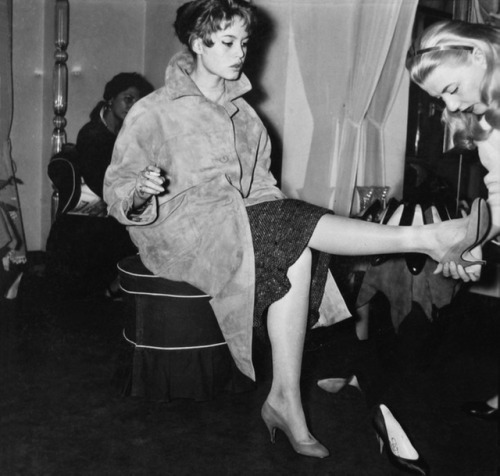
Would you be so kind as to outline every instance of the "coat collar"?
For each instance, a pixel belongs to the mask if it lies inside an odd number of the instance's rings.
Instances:
[[[189,75],[193,68],[194,60],[190,52],[184,50],[173,56],[167,67],[165,75],[165,86],[168,97],[174,100],[186,96],[202,96],[201,92]],[[251,84],[247,77],[242,73],[239,79],[232,81],[226,81],[226,94],[229,102],[234,100],[243,95],[252,89]]]

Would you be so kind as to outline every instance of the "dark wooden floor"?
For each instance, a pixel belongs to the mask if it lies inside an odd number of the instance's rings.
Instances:
[[[1,374],[0,379],[0,475],[292,475],[385,476],[403,474],[380,455],[371,422],[371,407],[377,400],[386,403],[410,434],[413,443],[432,468],[433,476],[488,476],[498,474],[498,424],[468,417],[459,408],[465,400],[484,400],[498,390],[499,300],[464,292],[430,324],[416,309],[405,321],[398,336],[393,333],[382,305],[372,321],[372,338],[366,343],[355,342],[352,324],[348,322],[315,336],[304,356],[303,399],[312,432],[332,453],[325,461],[295,455],[283,434],[278,431],[276,445],[271,444],[259,411],[271,383],[265,351],[257,356],[258,381],[254,391],[237,394],[223,394],[209,403],[178,400],[167,403],[146,402],[122,396],[119,375],[122,341],[121,303],[94,296],[75,299],[62,299],[49,287],[40,269],[27,269],[16,301],[0,301]],[[363,392],[349,386],[337,394],[328,394],[316,386],[319,378],[350,375],[351,370],[359,375]]]

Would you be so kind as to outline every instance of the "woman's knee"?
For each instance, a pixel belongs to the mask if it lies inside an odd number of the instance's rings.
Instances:
[[[289,273],[299,272],[302,273],[306,272],[310,272],[312,264],[312,252],[310,248],[306,247],[301,254],[294,264],[289,268]]]

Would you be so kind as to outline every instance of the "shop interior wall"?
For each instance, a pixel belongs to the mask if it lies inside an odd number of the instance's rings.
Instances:
[[[176,10],[185,0],[70,0],[70,19],[68,57],[68,81],[67,140],[74,143],[79,129],[88,119],[88,114],[101,97],[106,82],[117,73],[124,71],[137,71],[145,74],[156,88],[163,84],[165,68],[169,59],[180,47],[172,28]],[[54,0],[13,0],[13,53],[14,113],[11,137],[13,146],[12,155],[17,167],[17,177],[24,183],[19,185],[19,191],[28,250],[44,250],[51,223],[51,202],[52,188],[46,172],[51,153],[50,139],[53,127],[52,94],[52,76],[54,61]],[[284,121],[284,70],[286,45],[288,41],[287,11],[291,0],[257,1],[272,21],[274,33],[267,43],[262,46],[261,55],[250,72],[251,80],[257,82],[254,97],[255,105],[270,130],[278,157],[281,149],[280,138]],[[390,134],[398,135],[406,133],[407,96],[404,90],[389,121],[394,124]],[[316,8],[323,8],[318,0]]]

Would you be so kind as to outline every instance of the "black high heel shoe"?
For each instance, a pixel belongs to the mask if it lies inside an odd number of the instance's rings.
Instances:
[[[392,197],[389,201],[385,210],[382,214],[380,221],[380,224],[386,225],[399,207],[400,203],[398,200]],[[388,254],[384,254],[382,255],[377,255],[371,258],[371,266],[378,266],[390,259],[392,255]]]
[[[329,450],[317,441],[313,436],[309,434],[310,439],[308,441],[302,442],[297,441],[292,435],[287,423],[279,413],[266,401],[263,406],[261,412],[261,416],[269,431],[272,443],[275,443],[275,437],[276,429],[279,429],[284,432],[293,448],[297,453],[306,456],[321,458],[329,457]]]
[[[381,201],[377,199],[373,202],[361,216],[360,218],[364,221],[374,222],[378,222],[378,220],[379,216],[382,211],[382,205]]]
[[[419,204],[408,204],[405,208],[400,222],[400,226],[410,226],[414,224],[424,224],[424,217]],[[427,255],[420,253],[405,253],[405,259],[407,267],[411,274],[418,275],[422,270],[427,259]]]
[[[386,453],[391,463],[398,468],[424,476],[429,475],[429,469],[427,464],[420,456],[417,451],[413,446],[404,430],[396,419],[385,405],[381,404],[376,407],[373,419],[373,424],[379,440],[381,453],[385,445]]]

